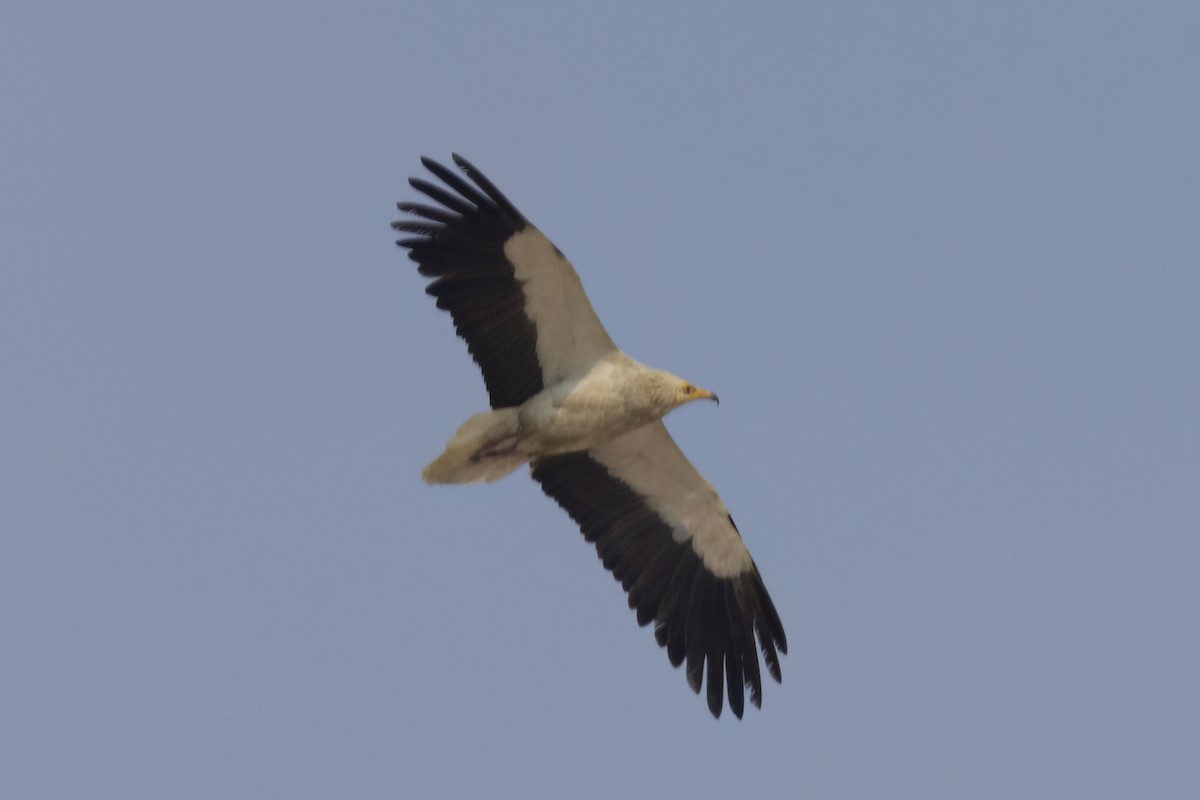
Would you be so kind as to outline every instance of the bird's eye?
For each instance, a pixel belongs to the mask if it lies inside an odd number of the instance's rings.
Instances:
[[[686,394],[690,394],[694,392],[696,388],[692,385],[688,384],[682,387],[682,393],[686,395]]]

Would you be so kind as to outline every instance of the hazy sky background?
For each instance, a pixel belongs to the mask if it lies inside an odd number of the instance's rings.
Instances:
[[[656,797],[971,798],[1194,798],[1200,784],[1200,4],[1184,3],[357,3],[331,4],[9,3],[0,18],[0,796],[13,798]],[[635,617],[575,525],[522,473],[487,487],[424,487],[418,473],[465,417],[487,406],[481,377],[387,227],[423,154],[445,159],[455,149],[474,161],[572,258],[613,338],[634,356],[720,392],[722,403],[678,410],[668,426],[733,511],[785,623],[791,651],[759,710],[715,721]]]

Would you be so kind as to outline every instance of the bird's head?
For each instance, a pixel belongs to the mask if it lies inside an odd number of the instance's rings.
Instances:
[[[683,404],[699,399],[718,400],[717,395],[667,372],[642,367],[639,375],[631,381],[633,385],[633,396],[641,398],[635,404],[653,417],[660,417]]]
[[[719,404],[718,396],[714,393],[698,387],[691,383],[677,378],[677,384],[675,388],[675,399],[674,406],[678,406],[693,400],[702,399],[709,399]]]

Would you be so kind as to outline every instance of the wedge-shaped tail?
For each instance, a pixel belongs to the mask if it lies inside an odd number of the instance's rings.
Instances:
[[[423,470],[422,477],[429,484],[454,484],[490,482],[505,476],[528,461],[528,456],[518,450],[518,408],[502,408],[474,415],[461,425],[454,436],[448,443],[443,454]]]

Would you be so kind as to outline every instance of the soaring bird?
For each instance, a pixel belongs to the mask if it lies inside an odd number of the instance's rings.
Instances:
[[[462,174],[426,157],[421,162],[443,185],[414,177],[409,184],[436,204],[401,202],[397,208],[408,216],[392,227],[411,236],[398,240],[423,276],[434,278],[425,290],[448,312],[483,375],[492,408],[463,422],[442,453],[422,473],[430,484],[491,482],[528,463],[533,478],[573,518],[625,591],[640,626],[654,622],[654,636],[674,667],[686,663],[687,683],[698,694],[707,671],[706,701],[712,714],[719,718],[726,690],[731,711],[741,718],[746,688],[755,707],[761,705],[762,685],[756,639],[771,677],[780,682],[779,653],[786,653],[785,632],[756,566],[723,502],[676,445],[661,419],[674,408],[697,399],[718,400],[716,395],[672,374],[643,365],[618,349],[596,315],[570,262],[478,169],[456,154],[452,157]]]

